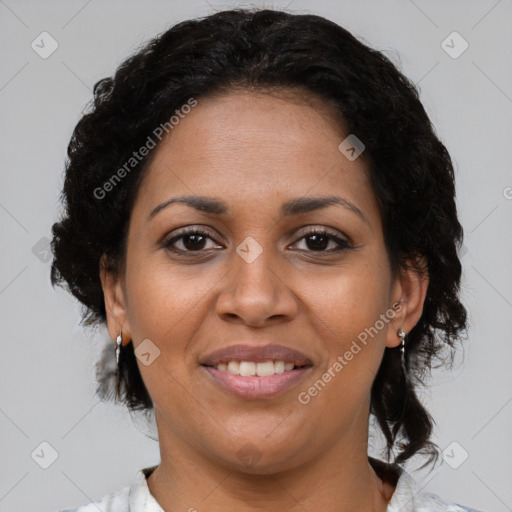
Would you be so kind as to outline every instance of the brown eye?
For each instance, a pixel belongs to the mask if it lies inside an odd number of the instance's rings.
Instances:
[[[213,239],[209,232],[197,229],[192,229],[190,230],[183,231],[164,242],[163,246],[170,250],[183,253],[190,252],[199,252],[205,250],[205,245],[208,239],[213,240]],[[180,243],[182,247],[176,247],[176,243]]]
[[[314,229],[303,235],[298,241],[305,240],[305,244],[308,252],[316,252],[331,253],[340,251],[351,247],[347,240],[345,240],[335,234],[323,229]],[[333,250],[325,250],[329,245],[330,243]]]
[[[209,249],[216,248],[222,248],[222,246],[206,247],[208,240],[216,241],[208,231],[195,228],[179,232],[164,242],[162,246],[176,253],[184,254],[189,253],[200,253]],[[307,232],[296,242],[304,241],[306,247],[298,250],[309,252],[313,252],[322,254],[330,254],[352,248],[348,241],[331,232],[324,229],[315,229]]]

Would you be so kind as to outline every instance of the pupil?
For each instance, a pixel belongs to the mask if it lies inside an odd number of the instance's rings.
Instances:
[[[204,243],[204,236],[199,234],[193,234],[191,235],[187,235],[184,239],[184,246],[188,249],[200,249],[203,247],[198,247],[197,242],[197,238],[202,239],[203,245]],[[190,239],[195,239],[195,242],[192,242],[192,245],[186,242],[192,240]]]
[[[327,237],[324,235],[312,235],[308,237],[309,240],[313,239],[316,241],[313,243],[313,247],[310,247],[310,245],[308,242],[308,246],[309,248],[318,249],[325,249],[328,243]],[[324,243],[317,244],[319,239],[323,239]]]

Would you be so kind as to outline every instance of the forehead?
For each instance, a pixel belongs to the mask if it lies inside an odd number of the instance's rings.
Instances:
[[[233,205],[233,213],[240,208],[258,211],[272,207],[277,211],[287,199],[338,193],[370,212],[377,207],[369,184],[365,159],[360,157],[351,162],[337,148],[347,136],[341,123],[337,121],[326,103],[319,98],[257,92],[239,91],[228,94],[198,99],[197,105],[181,118],[156,149],[140,189],[136,206],[148,213],[158,204],[175,195],[196,195],[222,198],[224,202]]]

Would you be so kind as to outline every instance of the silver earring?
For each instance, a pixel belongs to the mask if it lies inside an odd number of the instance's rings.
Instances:
[[[119,355],[122,343],[122,331],[120,331],[120,332],[116,339],[116,347],[115,351],[116,359],[116,363],[118,366],[119,362]]]
[[[400,348],[401,356],[401,360],[404,365],[405,363],[405,342],[406,332],[402,329],[400,328],[397,333],[398,336],[401,340]]]
[[[120,395],[120,378],[119,357],[122,344],[122,332],[120,329],[120,332],[116,339],[116,350],[115,348],[116,364],[115,385],[116,395],[119,399]]]

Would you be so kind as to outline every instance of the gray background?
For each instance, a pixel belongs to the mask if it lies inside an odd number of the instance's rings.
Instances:
[[[236,5],[258,5],[197,0],[149,2],[84,0],[39,2],[0,0],[0,37],[2,60],[0,68],[1,152],[0,218],[2,247],[0,258],[0,303],[3,349],[0,359],[0,511],[53,512],[64,507],[86,503],[127,485],[140,468],[159,463],[158,447],[122,408],[100,403],[95,393],[93,366],[107,337],[104,330],[86,331],[79,326],[80,308],[68,294],[49,285],[49,262],[45,246],[60,207],[58,202],[67,144],[96,80],[113,73],[118,64],[143,42],[178,21]],[[465,234],[463,299],[470,312],[471,327],[465,349],[453,371],[435,371],[431,390],[423,398],[438,422],[434,439],[445,452],[445,460],[430,473],[413,473],[423,487],[449,500],[496,512],[512,510],[511,463],[512,378],[510,368],[512,349],[509,322],[512,315],[512,174],[511,170],[512,100],[511,48],[512,0],[452,1],[401,0],[371,1],[289,1],[265,3],[268,7],[287,8],[290,12],[319,14],[334,20],[388,55],[421,89],[421,98],[457,168],[457,201]],[[44,60],[30,45],[45,30],[58,42],[58,49]],[[456,30],[470,46],[457,58],[451,57],[441,43]],[[461,51],[462,40],[447,38],[452,53]],[[58,457],[52,463],[52,448]]]

